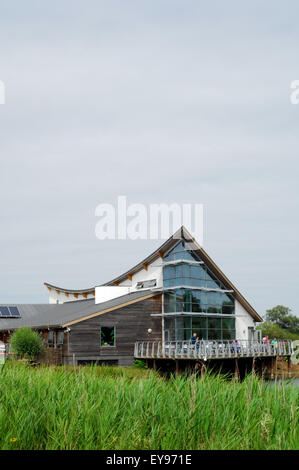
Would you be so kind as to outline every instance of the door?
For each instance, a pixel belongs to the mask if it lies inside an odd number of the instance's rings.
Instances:
[[[254,336],[254,327],[248,327],[248,339],[249,341],[253,341],[255,339]]]

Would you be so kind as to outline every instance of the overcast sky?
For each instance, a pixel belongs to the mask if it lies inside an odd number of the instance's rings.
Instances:
[[[133,266],[161,244],[162,240],[98,240],[95,235],[95,208],[100,203],[116,204],[118,195],[126,195],[129,203],[202,203],[205,209],[204,248],[262,316],[266,309],[282,303],[299,314],[298,281],[298,174],[299,106],[290,103],[291,82],[299,78],[299,5],[297,1],[272,1],[128,0],[50,0],[0,0],[0,78],[6,85],[6,105],[0,105],[0,261],[0,303],[37,303],[49,301],[43,281],[68,288],[85,288],[105,282]]]

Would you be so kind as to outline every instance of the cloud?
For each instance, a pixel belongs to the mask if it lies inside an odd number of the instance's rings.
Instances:
[[[115,203],[118,195],[127,194],[129,203],[191,202],[204,204],[207,215],[205,247],[260,313],[277,303],[284,303],[296,311],[298,304],[294,282],[298,274],[296,234],[298,230],[297,156],[299,107],[290,104],[290,83],[298,78],[297,55],[298,34],[297,19],[298,7],[295,1],[288,2],[289,8],[277,1],[242,5],[238,2],[158,1],[149,2],[57,1],[41,5],[38,1],[19,2],[3,0],[0,23],[1,78],[6,86],[6,105],[0,107],[1,243],[0,301],[47,302],[47,293],[41,284],[45,281],[72,288],[86,287],[106,281],[133,265],[158,246],[159,241],[100,241],[94,236],[96,206],[102,202]]]

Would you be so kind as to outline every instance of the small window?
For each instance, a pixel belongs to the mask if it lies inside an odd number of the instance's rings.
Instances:
[[[58,345],[62,345],[64,342],[64,332],[62,331],[58,331],[57,336],[57,343]]]
[[[53,346],[54,344],[54,331],[49,331],[48,334],[48,344],[49,346]]]
[[[115,327],[101,327],[101,347],[111,347],[115,346]]]
[[[139,289],[144,288],[155,287],[156,285],[156,279],[151,279],[153,280],[140,281],[136,284],[136,288]]]

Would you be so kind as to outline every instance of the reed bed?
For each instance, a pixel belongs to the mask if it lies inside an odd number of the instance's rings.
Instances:
[[[94,367],[45,367],[35,368],[22,364],[7,363],[0,371],[0,449],[95,449],[99,450],[142,449],[167,450],[266,449],[298,449],[298,388],[291,384],[271,386],[249,375],[242,383],[219,376],[206,375],[203,380],[193,377],[163,379],[154,372],[128,368]]]

